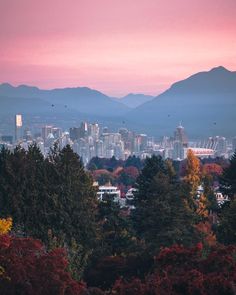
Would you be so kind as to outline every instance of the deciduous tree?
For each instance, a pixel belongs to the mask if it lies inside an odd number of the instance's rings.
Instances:
[[[9,295],[13,295],[17,294],[22,295],[49,295],[53,294],[64,295],[82,295],[85,289],[85,285],[79,283],[72,279],[71,275],[67,270],[68,262],[66,256],[65,250],[61,249],[56,249],[49,252],[46,251],[44,246],[40,241],[29,238],[19,238],[2,234],[0,237],[0,265],[2,266],[3,272],[0,276],[0,294]]]
[[[200,184],[201,181],[200,176],[200,162],[198,158],[196,157],[191,149],[189,149],[187,155],[186,170],[186,174],[184,178],[184,180],[187,184],[189,187],[190,193],[193,199],[196,195],[197,189]]]

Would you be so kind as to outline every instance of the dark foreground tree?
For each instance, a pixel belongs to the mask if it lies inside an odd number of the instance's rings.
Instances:
[[[217,228],[217,238],[219,242],[225,244],[225,245],[236,244],[236,200],[234,200],[229,202],[229,203],[225,205],[219,215],[219,224]]]
[[[169,161],[163,161],[161,157],[153,156],[152,158],[148,158],[142,171],[137,181],[138,192],[135,196],[135,208],[132,215],[136,231],[139,238],[144,240],[149,250],[153,253],[155,252],[163,246],[170,246],[174,244],[192,245],[198,239],[194,224],[194,215],[189,206],[187,192],[184,191],[184,185],[181,186],[176,180],[174,170]]]
[[[220,178],[220,189],[222,192],[230,197],[230,199],[235,199],[236,195],[236,151],[230,160],[230,163],[228,167],[224,169],[223,170],[222,176]]]
[[[103,253],[104,256],[117,255],[121,255],[125,256],[135,250],[136,244],[136,239],[134,234],[129,216],[127,216],[127,211],[121,210],[119,205],[112,200],[108,196],[107,200],[99,204],[99,216],[98,216],[101,227],[101,243],[100,249]]]
[[[73,152],[69,145],[61,150],[55,148],[51,153],[49,157],[45,159],[36,146],[31,146],[27,152],[17,147],[12,153],[4,149],[0,154],[0,207],[4,209],[5,216],[12,216],[14,223],[13,231],[18,234],[23,235],[30,236],[41,239],[47,246],[66,246],[69,250],[70,258],[82,270],[88,258],[96,244],[97,236],[97,225],[96,221],[97,207],[97,201],[96,194],[93,188],[91,177],[86,173],[78,155]]]
[[[227,245],[236,243],[236,197],[235,199],[236,193],[236,151],[230,160],[230,164],[227,168],[223,169],[223,173],[220,179],[220,187],[221,191],[229,197],[229,202],[225,203],[219,213],[219,224],[217,228],[217,237],[218,241]]]

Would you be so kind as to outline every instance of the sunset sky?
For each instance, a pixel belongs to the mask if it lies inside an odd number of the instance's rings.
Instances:
[[[121,96],[131,92],[138,93],[157,94],[169,87],[172,83],[199,71],[208,70],[213,67],[222,65],[231,70],[236,70],[236,0],[62,0],[0,0],[0,83],[8,82],[14,85],[25,84],[33,85],[43,88],[82,86],[91,87],[113,96]]]

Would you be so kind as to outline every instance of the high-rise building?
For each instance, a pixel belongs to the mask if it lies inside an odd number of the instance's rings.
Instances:
[[[42,128],[42,136],[44,143],[45,143],[50,133],[51,135],[53,127],[48,125],[44,126]]]
[[[140,154],[141,150],[141,139],[140,135],[136,135],[134,139],[134,154],[138,156]]]
[[[97,142],[96,140],[95,147],[96,156],[101,158],[104,157],[104,145],[102,140],[98,140]]]
[[[21,138],[22,134],[21,135],[22,129],[22,115],[20,114],[16,114],[15,117],[15,140],[16,142]]]
[[[180,141],[178,142],[182,143],[183,147],[187,147],[188,145],[188,141],[184,128],[181,124],[180,122],[180,124],[176,129],[175,134],[174,132],[174,137],[175,141]]]
[[[89,132],[89,134],[94,140],[98,140],[99,138],[99,125],[96,123],[92,123],[94,124],[89,124],[88,128]]]
[[[88,123],[86,122],[82,122],[80,126],[80,138],[84,138],[85,137],[88,135]]]
[[[29,127],[27,127],[24,129],[24,133],[23,138],[27,141],[32,140],[32,135],[31,131]]]
[[[80,128],[76,127],[73,127],[69,129],[69,131],[70,139],[74,141],[79,139],[80,137]]]
[[[138,135],[140,136],[140,147],[141,151],[144,151],[147,147],[148,138],[146,134],[142,134]]]
[[[128,141],[129,132],[127,128],[120,128],[118,132],[121,134],[121,138],[124,142]]]
[[[53,127],[52,129],[52,133],[55,139],[59,139],[62,135],[62,129],[57,127]]]

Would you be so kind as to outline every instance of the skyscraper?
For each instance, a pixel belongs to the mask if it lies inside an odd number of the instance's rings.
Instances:
[[[178,127],[177,127],[175,132],[174,135],[174,139],[177,141],[181,142],[183,146],[183,147],[187,147],[188,145],[188,141],[184,128],[181,124],[181,122]]]
[[[44,141],[44,143],[45,143],[47,139],[49,134],[53,132],[52,131],[53,126],[45,125],[47,126],[43,126],[42,129],[42,137]]]
[[[21,137],[22,123],[22,115],[20,114],[16,114],[15,117],[15,139],[16,143]]]

